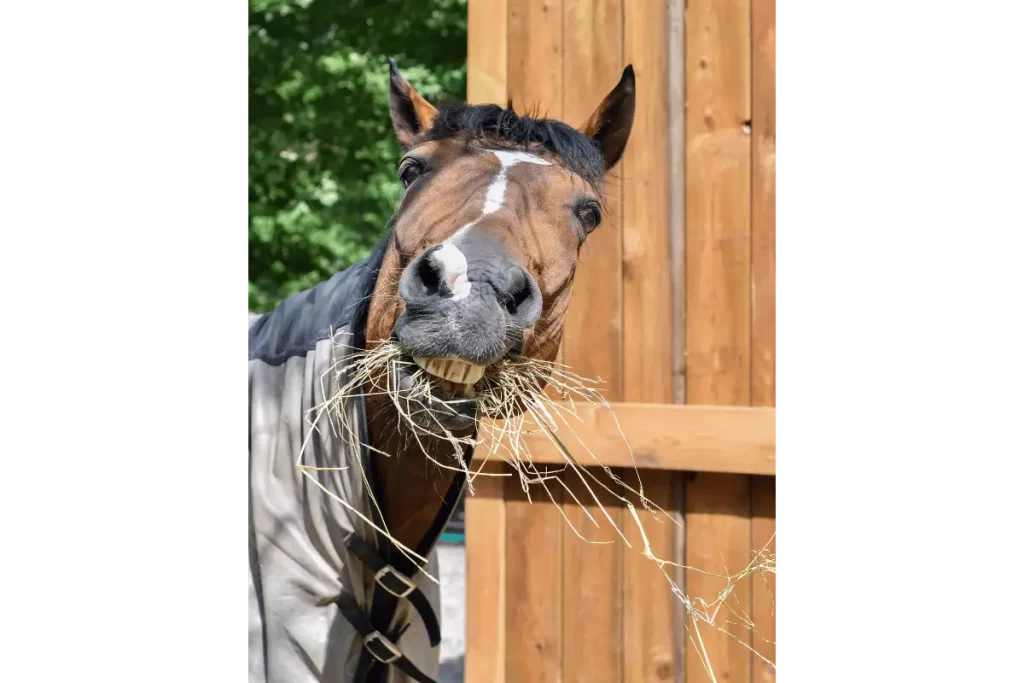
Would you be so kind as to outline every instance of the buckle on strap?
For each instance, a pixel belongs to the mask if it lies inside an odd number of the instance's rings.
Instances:
[[[378,631],[374,631],[363,638],[364,646],[371,655],[380,662],[387,665],[396,661],[402,659],[403,655],[392,642]],[[378,645],[383,648],[383,652],[375,649]]]
[[[410,579],[386,564],[374,576],[374,581],[389,593],[398,598],[405,598],[415,591],[417,588],[416,584]],[[397,581],[403,588],[389,586],[385,579]]]

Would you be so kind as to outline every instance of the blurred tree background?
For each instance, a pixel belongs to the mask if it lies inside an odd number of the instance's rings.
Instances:
[[[396,176],[400,149],[393,136],[388,110],[388,56],[394,56],[407,80],[433,103],[465,99],[467,21],[465,0],[250,0],[249,35],[249,311],[268,311],[283,298],[308,287],[364,257],[384,233],[401,192]]]

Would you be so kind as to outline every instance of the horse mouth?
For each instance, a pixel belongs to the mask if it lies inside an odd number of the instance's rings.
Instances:
[[[432,431],[440,427],[444,429],[463,430],[471,428],[475,424],[479,397],[476,386],[484,379],[485,367],[457,359],[416,357],[403,354],[396,359],[398,405],[422,428]]]
[[[445,358],[435,358],[413,357],[413,361],[428,374],[435,378],[443,380],[456,389],[461,385],[467,392],[472,390],[473,386],[485,375],[486,367],[457,359]]]

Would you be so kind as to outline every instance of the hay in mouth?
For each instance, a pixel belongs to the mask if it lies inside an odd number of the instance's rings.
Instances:
[[[596,543],[574,526],[550,488],[560,486],[596,528],[601,525],[586,508],[594,504],[628,549],[633,547],[622,530],[599,499],[596,487],[623,503],[643,543],[642,555],[655,563],[684,608],[690,638],[712,680],[716,680],[698,626],[703,623],[731,637],[774,668],[773,663],[721,625],[720,613],[740,620],[752,631],[755,625],[726,602],[738,582],[750,577],[775,573],[775,557],[766,546],[754,554],[748,566],[735,575],[717,575],[700,568],[687,566],[655,556],[633,502],[623,494],[630,493],[659,521],[662,515],[681,528],[681,521],[645,497],[642,481],[631,449],[620,428],[623,444],[629,451],[639,489],[632,487],[599,460],[573,429],[577,402],[596,403],[615,415],[600,391],[600,381],[580,377],[563,365],[513,354],[486,368],[451,359],[409,358],[393,339],[334,368],[339,388],[326,404],[314,410],[313,426],[326,412],[336,436],[352,446],[359,446],[345,406],[351,398],[376,395],[389,397],[407,434],[415,440],[424,456],[440,468],[465,472],[469,495],[474,493],[473,482],[477,476],[517,476],[529,501],[532,488],[539,487],[572,530],[583,542]],[[714,599],[691,598],[682,591],[672,574],[682,568],[718,576],[725,585]],[[486,460],[471,472],[461,459],[465,448],[488,444],[488,457],[495,455],[511,467],[512,475],[482,472]],[[542,433],[566,460],[563,466],[536,466],[524,435]],[[320,483],[314,473],[317,468],[303,466],[301,451],[297,467],[324,491],[379,532],[389,537],[400,551],[427,564],[425,560]],[[463,415],[467,401],[472,404],[475,429],[466,434],[452,432],[438,417],[447,411]],[[432,456],[422,441],[425,437],[449,443],[453,455],[447,463]],[[582,502],[565,481],[579,479],[591,500]],[[544,389],[545,383],[560,397],[556,402]],[[588,457],[585,465],[573,454],[574,449]],[[370,449],[386,458],[392,455],[370,445]],[[371,503],[379,510],[379,503],[371,497]],[[439,580],[423,571],[436,584]],[[365,472],[361,473],[370,491]]]

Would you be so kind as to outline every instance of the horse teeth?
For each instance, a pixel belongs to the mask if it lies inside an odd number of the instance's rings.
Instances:
[[[455,359],[414,357],[414,362],[430,374],[455,383],[471,386],[480,380],[484,374],[486,367]]]

